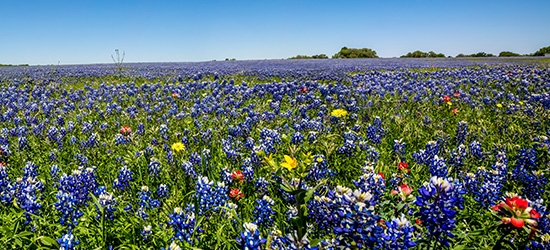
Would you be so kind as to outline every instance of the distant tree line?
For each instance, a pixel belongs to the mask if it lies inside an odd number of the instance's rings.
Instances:
[[[10,64],[0,64],[0,67],[6,67],[21,66],[29,66],[29,64],[20,64],[16,65]]]
[[[340,51],[332,56],[332,58],[378,58],[376,51],[372,49],[368,48],[353,48],[343,47]],[[437,53],[432,51],[426,52],[418,50],[413,52],[409,52],[406,54],[401,56],[401,58],[440,58],[447,57],[442,53]],[[498,54],[498,57],[507,57],[530,56],[543,56],[546,54],[550,53],[550,46],[539,49],[536,53],[521,55],[517,53],[509,51],[503,51]],[[455,57],[496,57],[496,55],[490,53],[482,52],[471,54],[464,54],[460,53]],[[311,56],[305,55],[298,55],[288,59],[326,59],[329,57],[325,54],[320,54]]]
[[[457,55],[456,57],[495,57],[495,55],[490,53],[481,52],[477,52],[479,53],[464,55],[466,54],[462,54],[462,53]]]
[[[402,55],[401,58],[443,58],[446,56],[442,53],[436,53],[432,51],[426,52],[421,51],[419,50],[415,50],[417,51],[407,53],[406,55]]]
[[[317,55],[310,56],[304,55],[299,55],[292,57],[288,58],[291,59],[328,59],[328,56],[325,54],[321,54]]]

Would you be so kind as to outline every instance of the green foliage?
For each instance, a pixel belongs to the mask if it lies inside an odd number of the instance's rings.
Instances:
[[[17,65],[9,64],[0,64],[0,67],[8,67],[23,66],[29,66],[29,64],[21,64]]]
[[[376,51],[373,50],[369,48],[363,48],[359,49],[355,48],[351,48],[343,47],[338,53],[332,56],[332,58],[378,58]]]
[[[462,54],[462,53],[457,55],[456,57],[494,57],[496,56],[490,53],[480,52],[478,52],[478,53],[466,55]]]
[[[546,46],[548,47],[544,47],[540,49],[533,54],[533,56],[543,56],[547,53],[550,53],[550,46]]]
[[[407,53],[406,55],[401,56],[401,58],[443,58],[446,56],[442,53],[436,53],[432,51],[428,52],[424,52],[419,50],[416,51]]]
[[[521,55],[513,52],[507,51],[503,51],[499,53],[498,57],[516,57]]]
[[[289,58],[290,59],[328,59],[328,56],[325,54],[319,54],[317,55],[310,56],[304,55],[299,55]]]

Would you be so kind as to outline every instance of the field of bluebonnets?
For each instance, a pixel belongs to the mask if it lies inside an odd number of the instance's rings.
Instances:
[[[292,249],[550,249],[550,213],[547,193],[550,143],[550,67],[537,61],[472,61],[451,59],[429,60],[377,59],[373,60],[302,60],[187,63],[128,64],[118,69],[112,65],[10,67],[0,68],[0,245],[8,249]]]

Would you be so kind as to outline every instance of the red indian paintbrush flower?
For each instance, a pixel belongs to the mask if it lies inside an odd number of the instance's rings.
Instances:
[[[510,224],[516,228],[521,228],[527,224],[531,230],[537,230],[534,228],[538,225],[537,221],[540,217],[540,213],[537,212],[533,207],[529,207],[529,201],[517,196],[508,197],[503,201],[496,205],[492,207],[492,210],[503,216],[501,220],[504,225]]]
[[[406,172],[410,172],[410,169],[408,169],[409,165],[408,163],[404,162],[400,162],[398,166],[398,169],[403,171]]]
[[[232,171],[231,178],[237,182],[240,182],[238,183],[242,184],[244,183],[244,179],[245,177],[243,173],[239,170],[233,172]]]
[[[132,132],[131,128],[128,126],[123,126],[119,131],[122,135],[127,136],[131,134]]]
[[[244,197],[244,194],[237,188],[233,188],[230,190],[229,197],[234,199],[236,200],[239,200]]]
[[[443,99],[444,103],[445,101],[446,103],[451,101],[451,98],[448,96],[444,96]]]

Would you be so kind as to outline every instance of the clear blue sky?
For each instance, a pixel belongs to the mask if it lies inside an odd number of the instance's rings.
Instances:
[[[462,53],[468,54],[482,51],[495,54],[505,50],[523,54],[531,53],[543,47],[550,46],[550,0],[453,0],[424,1],[416,0],[390,1],[323,1],[278,0],[230,1],[171,1],[149,0],[144,1],[94,0],[63,1],[59,0],[0,0],[0,63],[11,64],[66,64],[111,63],[111,56],[116,48],[126,52],[125,62],[176,62],[222,60],[226,58],[247,59],[280,59],[302,54],[309,55],[325,53],[330,57],[344,46],[358,48],[367,47],[375,50],[380,57],[397,57],[413,50],[432,51],[453,56]]]

